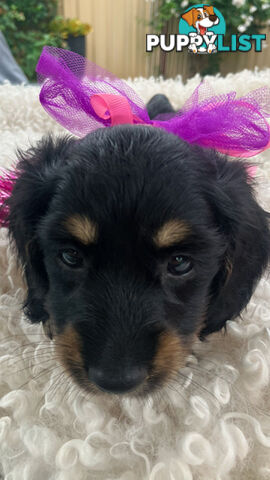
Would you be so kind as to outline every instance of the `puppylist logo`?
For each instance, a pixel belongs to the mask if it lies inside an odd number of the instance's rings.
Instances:
[[[205,54],[210,54],[217,51],[217,47],[216,43],[218,35],[224,36],[226,31],[226,26],[224,18],[220,11],[212,6],[199,4],[194,7],[187,9],[180,19],[179,26],[179,33],[184,35],[190,39],[189,41],[188,48],[192,53]]]
[[[181,53],[185,47],[190,53],[197,54],[211,54],[219,52],[249,52],[253,47],[256,52],[262,52],[262,43],[266,38],[266,34],[256,34],[252,35],[244,34],[234,34],[230,36],[229,41],[226,45],[224,41],[226,30],[226,23],[222,14],[214,5],[199,4],[189,8],[181,15],[179,23],[179,34],[160,35],[150,34],[146,34],[146,51],[151,52],[158,47],[164,52],[169,52],[175,50]]]

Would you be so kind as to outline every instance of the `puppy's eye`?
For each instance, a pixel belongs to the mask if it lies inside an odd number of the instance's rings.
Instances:
[[[199,19],[198,20],[202,18],[201,14],[200,16],[199,14],[197,18]]]
[[[61,261],[70,267],[74,267],[72,268],[78,267],[82,265],[83,260],[79,253],[79,252],[74,249],[67,249],[59,252],[59,257]]]
[[[182,275],[187,273],[192,270],[193,265],[190,259],[187,257],[180,255],[173,255],[171,257],[167,267],[169,273],[173,275]]]

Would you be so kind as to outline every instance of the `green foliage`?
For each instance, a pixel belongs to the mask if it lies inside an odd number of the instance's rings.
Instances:
[[[0,0],[0,29],[4,34],[7,41],[16,60],[30,81],[36,81],[35,67],[41,52],[43,46],[48,45],[63,47],[64,45],[63,39],[59,32],[51,32],[49,26],[57,12],[57,8],[58,0],[45,0],[41,1],[31,0]]]
[[[88,34],[93,29],[88,23],[84,23],[77,19],[76,18],[72,19],[65,19],[59,15],[51,22],[50,27],[51,31],[55,33],[60,33],[63,39],[67,39],[69,35],[70,36],[78,37],[79,36],[84,36]]]
[[[270,5],[268,0],[215,0],[212,2],[206,2],[206,4],[212,5],[218,9],[224,16],[226,24],[226,34],[225,38],[233,34],[255,34],[260,33],[263,28],[270,24]],[[188,8],[201,3],[200,0],[151,0],[154,1],[159,1],[159,8],[150,24],[157,32],[161,32],[167,22],[174,18],[180,19],[180,17],[184,12]],[[208,55],[208,67],[201,73],[206,74],[213,74],[218,72],[221,56],[215,55]]]
[[[25,17],[23,13],[19,11],[15,5],[11,5],[9,9],[7,2],[4,2],[0,1],[0,29],[1,31],[10,30],[16,30],[16,23],[22,22],[25,21]]]

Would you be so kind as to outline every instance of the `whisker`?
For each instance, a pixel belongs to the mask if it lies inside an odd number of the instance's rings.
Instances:
[[[169,408],[171,412],[173,408],[173,414],[171,418],[175,417],[178,418],[178,413],[176,408],[173,404],[170,397],[168,392],[167,389],[168,388],[175,393],[176,393],[184,400],[185,404],[188,404],[188,400],[185,396],[183,391],[180,392],[174,388],[172,384],[168,384],[166,389],[164,393],[165,393],[168,400],[167,405],[167,409],[169,406]]]
[[[200,373],[204,373],[210,376],[214,379],[215,378],[221,378],[221,379],[229,384],[232,390],[245,405],[246,409],[246,412],[249,414],[250,410],[259,408],[259,407],[250,403],[247,396],[244,395],[242,390],[235,385],[235,383],[224,377],[220,375],[216,375],[213,373],[203,369],[204,368],[198,365],[194,368]],[[195,367],[191,366],[190,368],[192,369]],[[268,416],[269,415],[270,416],[269,414],[265,414]],[[263,413],[263,410],[260,411]]]
[[[40,353],[44,353],[48,352],[48,353],[56,351],[54,347],[48,347],[44,348],[37,346],[36,348],[29,350],[31,349],[26,349],[26,351],[16,353],[16,355],[12,355],[18,350],[7,352],[6,355],[8,355],[13,358],[23,358],[23,356],[32,354],[33,356],[36,354]],[[38,348],[38,352],[37,350]]]
[[[43,362],[42,362],[35,364],[30,367],[29,365],[23,368],[24,369],[16,370],[17,371],[10,373],[14,375],[30,369],[32,367],[43,365]],[[55,359],[48,359],[50,360],[45,360],[44,362],[51,361]],[[13,366],[12,364],[11,367]],[[56,358],[57,360],[57,357]]]
[[[22,363],[20,362],[30,361],[31,359],[35,360],[36,359],[49,357],[48,360],[51,360],[55,358],[62,358],[60,354],[57,354],[57,352],[45,352],[33,354],[33,352],[26,352],[28,353],[23,355],[23,356],[19,355],[13,356],[8,356],[8,358],[5,358],[1,363],[2,366],[8,367],[10,361],[11,366],[13,366]]]
[[[27,385],[32,380],[36,380],[41,377],[53,371],[59,369],[57,368],[62,368],[62,366],[57,367],[53,366],[52,368],[49,368],[45,370],[45,371],[40,374],[36,376],[32,377],[24,383],[17,388],[18,389],[16,390],[21,389]]]
[[[61,373],[57,374],[53,384],[49,386],[49,388],[44,393],[41,397],[40,401],[38,402],[37,407],[36,407],[38,411],[39,411],[41,403],[46,397],[49,393],[52,387],[53,387],[53,397],[56,390],[59,385],[61,379],[65,372],[59,372]],[[43,408],[42,406],[41,408]]]
[[[65,374],[67,379],[66,386],[64,392],[64,394],[62,398],[62,403],[68,403],[68,401],[71,395],[72,391],[72,379],[69,374],[68,375],[66,371],[64,371],[64,376]],[[71,389],[70,387],[71,385]]]
[[[80,389],[80,387],[72,381],[72,378],[70,382],[71,386],[71,387],[66,400],[67,402],[73,404],[81,395],[84,399],[85,398],[84,394],[85,394],[84,390]],[[92,395],[92,399],[95,397],[96,393]]]
[[[188,365],[188,367],[190,370],[194,370],[199,373],[203,373],[202,372],[211,378],[213,378],[213,379],[217,377],[223,380],[228,383],[229,383],[230,386],[233,386],[233,382],[226,378],[218,374],[218,375],[213,372],[209,371],[198,365],[194,366],[192,365]]]
[[[209,395],[214,399],[215,403],[219,404],[218,398],[210,391],[205,387],[203,386],[192,378],[190,379],[190,383],[201,389],[203,391]],[[187,380],[189,380],[188,377],[181,372],[177,372],[177,376],[179,376]]]

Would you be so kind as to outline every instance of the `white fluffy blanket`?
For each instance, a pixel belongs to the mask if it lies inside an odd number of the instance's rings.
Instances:
[[[135,400],[112,398],[104,400],[84,396],[62,372],[54,356],[50,343],[43,335],[40,327],[27,324],[20,310],[24,293],[21,275],[16,268],[16,261],[6,237],[6,231],[2,228],[0,235],[0,471],[6,480],[193,480],[256,480],[270,478],[270,304],[270,282],[266,277],[262,279],[242,318],[235,322],[228,322],[227,336],[222,333],[213,335],[203,344],[198,344],[186,370],[187,380],[184,387],[166,390],[157,398],[144,404]],[[31,87],[0,85],[0,165],[6,166],[14,163],[16,146],[25,148],[50,130],[57,134],[63,131],[39,106],[37,87]],[[138,79],[130,82],[146,102],[154,93],[163,92],[169,96],[175,107],[180,107],[200,81],[198,75],[183,86],[181,79],[171,80]],[[256,72],[245,71],[225,78],[209,78],[217,93],[235,89],[240,96],[253,89],[270,84],[270,69]],[[258,184],[258,196],[264,207],[270,209],[269,166],[270,152],[259,155]]]

